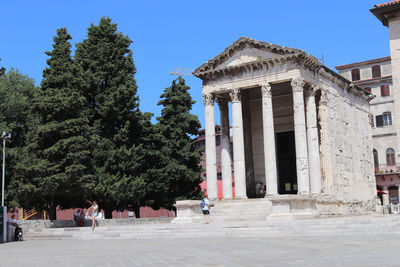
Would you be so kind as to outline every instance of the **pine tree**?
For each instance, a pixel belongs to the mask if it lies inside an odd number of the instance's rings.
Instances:
[[[76,73],[76,85],[85,97],[85,115],[89,120],[89,129],[88,133],[90,148],[92,153],[91,172],[96,178],[96,186],[90,197],[97,200],[101,208],[105,209],[105,217],[110,219],[112,210],[122,210],[132,206],[138,211],[144,194],[143,168],[146,151],[143,141],[146,131],[145,124],[149,123],[150,115],[142,113],[139,108],[139,99],[137,95],[137,85],[134,77],[136,70],[132,56],[132,52],[129,48],[132,42],[128,37],[117,31],[117,25],[112,23],[111,19],[102,17],[98,25],[91,25],[88,29],[87,39],[78,44],[75,55]]]
[[[30,106],[32,105],[33,97],[38,90],[34,83],[34,80],[16,70],[12,69],[0,77],[0,106],[0,131],[6,131],[12,135],[12,139],[7,139],[6,148],[6,164],[5,181],[6,193],[5,202],[7,206],[12,207],[18,206],[20,200],[24,198],[23,194],[18,190],[24,188],[24,184],[17,185],[21,176],[18,167],[21,163],[23,159],[23,153],[26,142],[26,137],[31,127],[35,122],[30,115]]]
[[[70,36],[65,28],[57,29],[57,34],[54,38],[53,50],[45,53],[50,57],[47,61],[48,66],[43,72],[43,79],[41,85],[41,90],[36,96],[32,105],[32,113],[37,116],[38,123],[28,137],[27,154],[24,172],[34,196],[31,202],[27,204],[39,210],[48,210],[50,219],[56,219],[56,207],[69,208],[83,205],[87,191],[89,191],[91,178],[87,169],[89,152],[86,135],[88,120],[81,114],[86,100],[80,94],[72,85],[73,78],[72,67]]]
[[[3,74],[4,76],[5,70],[5,69],[6,68],[2,67],[0,69],[0,78]],[[1,61],[1,57],[0,59]]]
[[[199,165],[201,158],[200,150],[195,147],[195,136],[197,136],[200,126],[198,118],[190,112],[194,103],[188,91],[190,87],[185,85],[185,81],[181,76],[178,79],[173,81],[171,86],[165,89],[158,104],[163,106],[162,112],[162,116],[158,117],[157,129],[159,136],[160,155],[164,158],[159,161],[157,174],[153,175],[154,179],[152,183],[148,183],[148,192],[153,194],[148,198],[151,206],[155,208],[160,207],[165,207],[171,209],[176,200],[183,199],[198,199],[201,195],[201,189],[199,185],[202,181],[201,174],[201,168]]]

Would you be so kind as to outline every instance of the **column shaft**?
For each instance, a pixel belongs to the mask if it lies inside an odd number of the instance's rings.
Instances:
[[[215,131],[214,108],[214,97],[210,94],[204,94],[203,98],[205,106],[205,127],[206,157],[206,165],[207,187],[207,194],[209,199],[217,199],[217,179],[216,156],[216,150]]]
[[[387,186],[383,186],[383,187],[382,201],[385,208],[389,203],[389,193],[388,188]]]
[[[317,123],[317,115],[315,99],[315,86],[313,86],[310,91],[306,93],[306,108],[307,130],[307,137],[309,164],[310,190],[312,194],[321,194],[321,173],[320,158],[319,143]]]
[[[274,195],[278,194],[277,172],[276,161],[275,143],[274,122],[272,101],[271,86],[269,84],[261,86],[262,92],[262,104],[263,130],[264,152],[265,175],[266,183],[267,195]]]
[[[305,119],[304,98],[303,91],[304,83],[304,79],[297,78],[292,80],[291,84],[293,89],[293,99],[294,121],[295,138],[296,158],[297,179],[298,185],[298,194],[308,194],[310,193],[308,160],[307,141]]]
[[[217,101],[219,105],[220,113],[221,135],[221,161],[222,175],[222,179],[223,199],[232,199],[232,173],[231,160],[230,147],[229,124],[229,111],[228,102],[224,99],[219,98]]]
[[[244,143],[243,128],[243,122],[241,102],[240,91],[239,89],[233,89],[230,94],[232,101],[232,119],[233,141],[234,163],[235,191],[235,198],[247,198],[246,191],[245,161]]]
[[[398,186],[398,204],[400,204],[400,183]],[[399,211],[400,213],[400,210]]]

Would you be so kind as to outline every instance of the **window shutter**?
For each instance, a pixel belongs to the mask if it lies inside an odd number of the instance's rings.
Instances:
[[[381,70],[380,65],[376,65],[372,67],[372,78],[382,77],[381,76]]]
[[[395,152],[392,148],[388,148],[386,151],[386,164],[389,166],[394,166],[396,165],[395,158]]]
[[[367,92],[372,93],[372,89],[370,87],[366,87],[364,88]]]
[[[384,125],[392,125],[392,123],[391,112],[385,112],[384,114],[383,112]]]
[[[383,119],[383,115],[379,115],[377,116],[376,117],[376,127],[383,127],[384,123]]]
[[[381,85],[380,88],[381,92],[381,96],[390,96],[390,94],[389,85],[387,84],[383,84],[385,85]]]
[[[374,148],[373,152],[374,160],[374,164],[375,168],[378,168],[379,166],[378,154],[376,150]]]
[[[351,72],[352,77],[352,81],[355,81],[360,80],[360,69],[353,69]]]

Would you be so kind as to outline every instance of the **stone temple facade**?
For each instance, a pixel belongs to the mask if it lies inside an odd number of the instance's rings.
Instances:
[[[320,63],[317,59],[301,50],[275,45],[245,37],[242,37],[228,47],[224,51],[195,70],[193,74],[203,80],[203,96],[205,107],[205,123],[207,192],[209,199],[217,199],[217,177],[215,131],[215,102],[220,112],[221,137],[222,201],[232,199],[232,178],[230,144],[230,134],[233,139],[233,156],[235,179],[235,199],[245,199],[255,197],[256,184],[266,184],[266,198],[271,207],[271,213],[286,213],[340,214],[354,212],[375,212],[377,202],[372,147],[371,131],[369,120],[371,94]]]

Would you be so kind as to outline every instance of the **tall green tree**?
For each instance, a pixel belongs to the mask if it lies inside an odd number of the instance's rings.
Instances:
[[[32,104],[35,93],[40,89],[35,86],[34,80],[16,70],[12,69],[0,77],[0,132],[6,131],[12,135],[12,139],[7,139],[6,148],[6,196],[5,200],[7,206],[14,207],[18,205],[18,201],[24,197],[15,189],[19,186],[15,186],[22,174],[20,172],[18,168],[23,160],[24,148],[26,145],[26,136],[35,123],[30,114],[30,108]]]
[[[199,184],[202,183],[200,162],[201,158],[201,151],[195,146],[195,139],[200,128],[198,117],[190,113],[194,102],[189,93],[190,86],[185,85],[185,80],[181,77],[173,81],[171,86],[165,89],[158,104],[163,106],[162,115],[158,117],[157,132],[159,151],[158,157],[163,157],[158,161],[157,168],[157,173],[152,174],[153,180],[148,183],[148,194],[152,196],[148,198],[148,204],[154,208],[163,207],[171,209],[176,200],[183,199],[198,199],[201,195],[201,189]]]
[[[38,123],[27,137],[28,141],[26,149],[27,154],[24,171],[25,177],[34,195],[29,203],[23,203],[23,206],[34,207],[39,210],[48,210],[50,219],[56,219],[56,208],[71,208],[83,205],[86,196],[91,187],[91,177],[88,170],[88,163],[89,149],[86,134],[88,120],[81,114],[86,100],[72,85],[73,80],[70,36],[65,28],[57,29],[57,34],[54,38],[53,50],[45,53],[50,57],[47,61],[48,66],[43,72],[43,78],[40,91],[35,97],[31,109]]]
[[[143,144],[143,138],[146,134],[146,128],[151,116],[140,111],[139,106],[139,99],[137,95],[137,85],[134,76],[136,71],[130,47],[132,42],[128,37],[117,31],[117,24],[112,23],[110,18],[103,17],[97,25],[92,24],[88,29],[87,38],[77,45],[75,56],[76,86],[85,97],[85,107],[84,114],[89,120],[89,126],[88,135],[90,148],[92,153],[91,174],[95,177],[96,185],[90,197],[97,200],[101,208],[105,209],[105,217],[110,219],[112,210],[122,210],[132,206],[138,211],[145,191],[143,175],[143,163],[145,159],[146,150]]]
[[[2,67],[0,69],[0,77],[5,73],[5,69],[6,68]],[[1,61],[1,57],[0,59]]]

